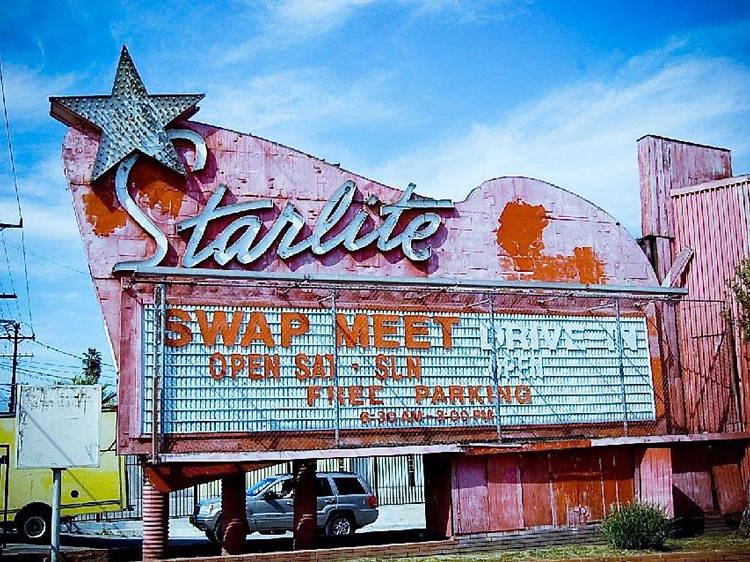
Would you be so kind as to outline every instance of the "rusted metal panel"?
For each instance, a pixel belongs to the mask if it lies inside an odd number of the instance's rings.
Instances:
[[[684,517],[700,516],[714,511],[714,503],[712,485],[711,468],[706,449],[702,447],[682,446],[672,448],[673,470],[673,491],[675,516]]]
[[[450,455],[440,454],[426,454],[424,458],[425,513],[426,527],[429,534],[437,538],[453,536],[453,505],[451,499],[452,480],[451,476],[452,470],[452,459]]]
[[[748,253],[750,217],[745,209],[750,185],[749,178],[742,176],[672,190],[675,219],[674,251],[690,247],[695,251],[695,255],[685,274],[685,286],[689,289],[691,297],[716,300],[713,304],[694,305],[684,303],[678,307],[678,328],[680,332],[680,353],[683,369],[688,430],[696,432],[735,431],[742,427],[741,410],[742,398],[737,369],[747,370],[746,346],[742,344],[740,335],[728,321],[728,315],[737,315],[736,305],[727,306],[721,301],[732,300],[728,284],[734,275],[736,266]]]
[[[638,462],[637,497],[639,501],[651,503],[662,507],[671,518],[674,514],[671,449],[666,447],[651,447],[642,450],[639,455]]]
[[[524,528],[522,488],[519,460],[519,455],[514,454],[487,456],[488,502],[488,512],[490,531],[504,531]]]
[[[747,491],[743,483],[741,472],[741,463],[744,455],[741,449],[730,444],[718,444],[711,452],[710,461],[712,465],[711,472],[718,507],[720,514],[728,514],[739,513],[745,509],[747,501]]]
[[[635,499],[634,488],[635,463],[632,447],[602,447],[598,448],[581,448],[543,453],[506,453],[459,457],[455,461],[456,469],[454,506],[459,506],[459,532],[483,532],[487,523],[489,531],[504,531],[541,526],[580,526],[600,520],[612,506],[631,502]],[[671,494],[671,480],[665,480],[665,467],[661,465],[665,455],[657,458],[652,451],[639,471],[647,481],[641,482],[644,487],[655,486],[642,494],[643,500],[663,502],[666,493]],[[465,515],[465,509],[486,510],[486,515]],[[661,494],[657,498],[645,496],[654,490]],[[487,490],[476,490],[486,482]],[[669,448],[665,457],[669,458]]]
[[[520,464],[523,500],[523,514],[526,527],[533,527],[560,524],[554,516],[552,497],[552,477],[548,453],[521,455]]]
[[[716,465],[712,467],[712,472],[720,514],[730,514],[742,512],[745,509],[747,498],[740,470],[739,464],[727,464],[725,465]]]
[[[604,508],[600,462],[600,451],[592,450],[578,450],[567,452],[556,452],[550,454],[552,481],[552,490],[554,499],[555,517],[558,525],[569,526],[579,526],[595,520],[600,520],[603,516]]]
[[[726,149],[700,145],[651,135],[647,135],[638,140],[638,160],[640,175],[642,206],[642,226],[644,236],[652,235],[669,237],[674,235],[673,214],[668,204],[670,191],[674,188],[727,177],[731,176],[731,152]],[[660,280],[671,265],[670,262],[660,275]]]
[[[659,279],[664,280],[672,266],[674,257],[687,248],[695,249],[696,255],[687,271],[685,286],[689,288],[692,296],[699,298],[724,298],[716,295],[708,296],[695,282],[695,276],[715,277],[716,271],[706,267],[705,256],[716,255],[719,260],[723,259],[721,246],[714,243],[710,252],[705,238],[696,243],[691,238],[704,236],[715,237],[724,231],[723,225],[718,229],[717,221],[724,222],[723,215],[715,210],[707,212],[704,206],[695,206],[693,201],[672,197],[682,188],[699,183],[731,177],[731,156],[729,150],[699,145],[650,135],[638,140],[638,156],[642,209],[642,228],[644,236],[652,238],[652,261]],[[696,373],[702,373],[709,359],[703,349],[681,360],[680,353],[684,355],[686,342],[691,345],[700,320],[714,321],[712,317],[704,318],[682,317],[678,326],[672,306],[656,305],[662,362],[668,393],[672,431],[722,431],[715,426],[716,418],[708,414],[713,404],[696,405],[706,390],[700,388]],[[685,239],[685,232],[690,232],[691,240]],[[695,308],[694,313],[703,312]]]
[[[457,457],[454,462],[455,479],[457,486],[457,501],[453,501],[456,509],[457,532],[460,534],[486,532],[490,530],[490,523],[488,505],[488,487],[486,457]]]
[[[633,451],[632,447],[609,447],[602,450],[599,457],[602,487],[602,497],[604,512],[608,512],[613,506],[634,501],[634,491],[633,482],[634,468]]]

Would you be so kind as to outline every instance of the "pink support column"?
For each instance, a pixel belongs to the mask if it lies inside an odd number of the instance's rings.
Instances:
[[[221,526],[223,553],[228,554],[238,554],[242,552],[248,532],[248,528],[246,512],[246,505],[245,474],[241,473],[223,477],[221,481],[222,485],[222,528]]]
[[[452,488],[452,457],[448,454],[428,454],[423,457],[425,500],[425,517],[427,533],[431,537],[437,539],[453,537]]]
[[[317,528],[316,465],[316,460],[300,460],[293,462],[294,486],[293,546],[295,550],[314,548]]]
[[[165,557],[168,543],[169,509],[168,494],[158,491],[148,480],[144,479],[142,495],[143,499],[143,513],[142,517],[143,531],[142,556],[144,560],[157,560]]]

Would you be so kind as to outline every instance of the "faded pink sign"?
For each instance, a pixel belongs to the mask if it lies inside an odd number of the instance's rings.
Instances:
[[[258,260],[245,265],[235,259],[221,265],[212,257],[203,260],[196,268],[233,269],[283,273],[361,275],[568,282],[589,284],[653,286],[657,283],[647,259],[631,236],[609,215],[591,203],[567,191],[538,180],[519,177],[505,177],[487,181],[450,209],[437,209],[441,225],[430,238],[413,245],[432,249],[427,261],[410,261],[399,246],[384,252],[371,245],[353,253],[340,246],[322,256],[307,250],[284,261],[271,249]],[[137,204],[166,235],[170,249],[160,266],[182,267],[190,232],[177,232],[177,224],[197,216],[221,186],[227,186],[220,206],[270,199],[273,207],[256,213],[266,229],[271,227],[289,202],[306,221],[298,238],[307,236],[325,204],[346,181],[355,184],[354,201],[339,226],[346,226],[359,210],[368,213],[362,232],[367,233],[381,224],[380,207],[398,202],[403,192],[355,174],[298,151],[267,140],[188,121],[184,126],[198,133],[205,141],[209,153],[205,168],[184,178],[143,158],[136,163],[130,175],[128,189]],[[114,265],[122,261],[146,259],[155,253],[155,241],[128,214],[115,197],[112,174],[92,186],[89,181],[98,144],[96,135],[70,129],[64,144],[64,161],[78,221],[98,291],[107,293]],[[201,242],[205,245],[220,236],[230,219],[211,221]],[[401,216],[393,234],[403,230],[415,213],[410,211]],[[177,143],[188,164],[194,157],[192,145]],[[423,186],[424,194],[429,196],[429,186]]]

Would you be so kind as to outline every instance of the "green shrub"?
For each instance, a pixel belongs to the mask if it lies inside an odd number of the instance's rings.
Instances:
[[[608,543],[613,547],[618,549],[651,550],[664,550],[666,541],[670,533],[670,521],[662,508],[648,503],[628,503],[620,505],[613,506],[602,523],[601,530]]]

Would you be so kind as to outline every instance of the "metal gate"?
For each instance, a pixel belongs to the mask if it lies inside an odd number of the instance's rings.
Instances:
[[[316,461],[318,472],[349,471],[362,475],[374,491],[380,505],[398,505],[424,502],[423,460],[421,455],[402,455],[389,457],[379,457],[324,459]],[[125,511],[83,515],[75,518],[80,521],[89,520],[115,520],[140,519],[142,515],[142,500],[143,472],[138,456],[127,456],[125,465],[128,482],[128,507]],[[200,500],[211,497],[221,497],[221,482],[217,480],[204,484],[198,485],[173,492],[169,496],[171,517],[186,517],[192,514],[195,504]],[[246,482],[248,487],[261,479],[278,474],[292,473],[292,462],[287,462],[246,473]]]

